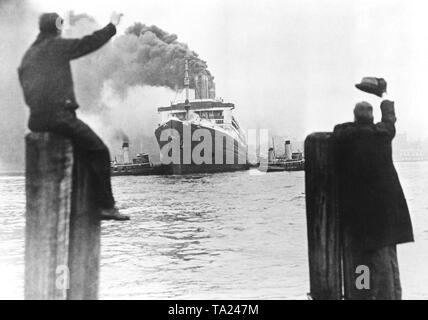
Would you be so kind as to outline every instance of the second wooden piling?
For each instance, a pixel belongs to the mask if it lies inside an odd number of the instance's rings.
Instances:
[[[73,180],[73,186],[70,223],[70,245],[69,249],[70,283],[70,290],[67,298],[70,300],[91,300],[98,299],[100,256],[100,229],[99,208],[95,206],[94,182],[83,157],[78,152],[74,152],[74,157]]]

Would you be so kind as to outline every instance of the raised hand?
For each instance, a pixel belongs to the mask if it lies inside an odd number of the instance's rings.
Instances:
[[[123,15],[122,13],[118,13],[114,11],[111,15],[111,17],[110,22],[116,26],[119,25],[121,19]]]

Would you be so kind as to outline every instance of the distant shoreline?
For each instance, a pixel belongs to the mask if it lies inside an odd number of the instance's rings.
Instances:
[[[13,177],[14,176],[20,176],[24,177],[25,175],[25,171],[0,171],[0,177],[9,176]],[[428,160],[416,160],[418,161],[395,160],[394,163],[418,163],[428,162]]]

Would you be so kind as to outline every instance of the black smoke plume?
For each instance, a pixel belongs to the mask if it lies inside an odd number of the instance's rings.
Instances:
[[[128,142],[130,141],[129,137],[122,129],[118,129],[115,133],[115,138],[124,142]]]
[[[177,35],[169,33],[156,26],[150,26],[140,23],[135,23],[127,28],[124,34],[118,36],[98,51],[73,63],[73,68],[77,97],[83,112],[91,116],[94,125],[104,133],[103,137],[107,139],[108,144],[112,147],[119,142],[118,132],[126,131],[132,144],[142,146],[145,150],[139,150],[155,155],[159,154],[153,132],[158,122],[157,107],[163,104],[168,104],[176,92],[184,88],[184,76],[185,58],[189,61],[191,87],[194,87],[193,76],[204,70],[211,76],[207,68],[207,63],[199,57],[195,51],[189,49],[188,45],[179,41]],[[78,14],[70,13],[69,17],[70,25],[69,31],[65,30],[65,37],[80,37],[102,27],[91,17],[85,14]]]
[[[207,68],[207,63],[199,57],[197,53],[189,49],[188,45],[178,41],[177,35],[169,33],[154,25],[150,26],[140,23],[136,23],[126,29],[125,34],[117,37],[114,41],[98,52],[90,56],[77,68],[78,86],[86,88],[84,98],[86,103],[93,105],[95,99],[100,97],[102,87],[107,80],[112,87],[118,94],[126,95],[128,88],[135,86],[145,86],[166,87],[176,91],[184,88],[184,62],[187,58],[189,62],[190,75],[197,75],[200,71],[205,70],[211,75]],[[93,18],[85,14],[78,14],[70,13],[71,36],[80,36],[100,27]],[[195,87],[191,76],[191,87]]]

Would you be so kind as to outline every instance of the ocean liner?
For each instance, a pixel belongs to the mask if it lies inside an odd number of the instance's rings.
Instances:
[[[204,173],[234,171],[248,169],[246,136],[233,115],[234,104],[225,102],[221,99],[216,99],[213,78],[205,70],[194,76],[195,90],[195,100],[189,100],[189,76],[188,63],[186,60],[184,82],[185,86],[186,100],[181,102],[173,103],[169,106],[157,108],[161,118],[160,126],[154,131],[161,153],[161,161],[166,174]]]

